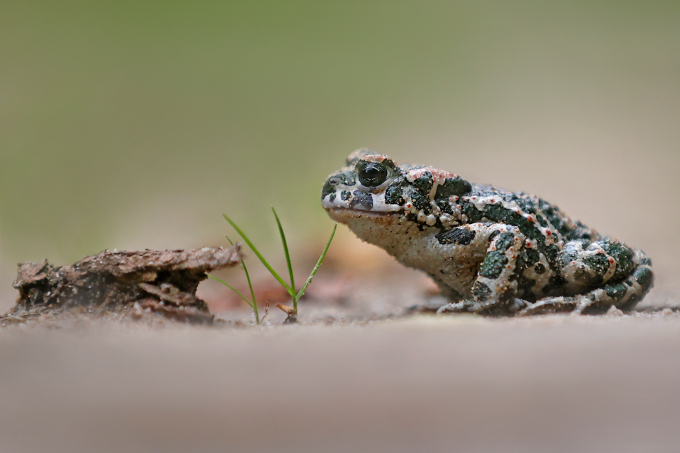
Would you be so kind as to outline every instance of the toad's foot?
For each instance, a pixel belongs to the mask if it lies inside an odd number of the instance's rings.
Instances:
[[[485,315],[510,316],[528,307],[531,303],[521,299],[516,298],[509,301],[499,301],[491,304],[470,300],[466,300],[454,303],[450,303],[443,305],[437,310],[437,314],[452,313],[476,313]]]
[[[593,302],[583,296],[577,297],[551,297],[540,300],[534,303],[529,303],[528,306],[519,311],[515,316],[527,316],[543,314],[567,312],[572,312],[575,314],[580,314],[584,308],[585,308],[591,304],[588,303],[579,299],[586,299],[587,302]]]

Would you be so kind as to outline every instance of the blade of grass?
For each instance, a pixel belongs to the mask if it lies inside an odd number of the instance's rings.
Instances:
[[[245,262],[242,257],[241,264],[247,279],[251,295],[252,304],[251,307],[252,308],[256,318],[256,324],[260,324],[261,320],[259,319],[259,315],[257,303],[250,276]],[[227,239],[233,247],[234,243],[229,237],[225,235],[226,239]]]
[[[263,264],[277,280],[289,293],[293,298],[295,295],[290,287],[276,272],[269,264],[259,252],[250,240],[240,228],[225,214],[223,214],[224,217],[243,239]]]
[[[253,307],[252,307],[256,317],[256,321],[258,325],[260,322],[257,303],[256,300],[250,276],[246,266],[244,262],[242,260],[242,263],[243,269],[246,275],[253,303]]]
[[[208,277],[221,283],[229,288],[237,294],[252,308],[253,308],[253,306],[249,300],[246,297],[233,287],[227,283],[220,279],[209,274],[207,274]]]
[[[297,313],[297,301],[304,293],[311,282],[314,276],[320,267],[324,259],[332,241],[337,228],[337,223],[334,227],[330,237],[322,253],[308,278],[303,286],[294,299],[294,308]]]
[[[292,290],[292,295],[296,294],[296,288],[294,278],[293,270],[286,239],[280,220],[273,206],[271,208],[276,220],[283,246],[286,260],[290,277],[290,286]]]

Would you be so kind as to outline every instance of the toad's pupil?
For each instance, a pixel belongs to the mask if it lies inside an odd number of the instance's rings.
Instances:
[[[365,162],[363,161],[358,164],[358,174],[361,184],[367,187],[374,187],[379,185],[386,181],[388,173],[387,169],[382,164],[375,162]]]

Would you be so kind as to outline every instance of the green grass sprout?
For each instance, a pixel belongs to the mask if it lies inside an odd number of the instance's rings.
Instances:
[[[243,239],[263,264],[277,280],[289,293],[289,294],[294,295],[291,288],[276,272],[269,264],[260,253],[250,240],[240,228],[225,214],[223,214],[224,217],[232,226]]]
[[[334,227],[330,237],[322,253],[312,271],[301,289],[297,295],[295,299],[295,303],[294,308],[297,309],[297,302],[302,296],[311,282],[314,276],[320,267],[326,255],[332,241],[337,228],[337,223]]]
[[[242,238],[262,263],[280,284],[284,287],[291,297],[292,307],[288,307],[281,304],[276,304],[280,309],[287,313],[286,323],[293,323],[297,322],[298,307],[298,301],[304,294],[321,265],[327,253],[337,229],[337,225],[335,225],[328,241],[316,264],[299,292],[296,289],[292,264],[285,234],[279,218],[273,206],[272,211],[276,221],[283,247],[290,279],[290,284],[286,283],[272,267],[257,249],[252,242],[236,223],[225,214],[223,216]],[[248,303],[254,311],[259,325],[259,319],[257,313],[257,306],[249,275],[246,267],[242,260],[242,264],[250,287],[253,303]],[[233,290],[248,302],[246,298],[233,288],[225,283],[222,282]],[[219,280],[211,276],[215,280]]]
[[[292,294],[296,294],[296,290],[293,270],[288,247],[284,232],[279,218],[273,206],[271,208],[276,220],[281,239],[283,246],[285,256],[287,263],[290,279],[291,282],[290,287],[292,291]]]
[[[251,308],[253,309],[256,319],[257,324],[260,324],[262,320],[259,317],[258,308],[254,291],[252,283],[245,261],[241,258],[241,264],[247,279],[248,284],[251,296],[252,304]],[[229,237],[225,235],[225,236],[232,246],[234,245],[233,241]]]
[[[241,264],[247,279],[250,291],[251,296],[251,300],[248,300],[242,293],[237,290],[232,286],[220,279],[208,274],[208,277],[221,283],[229,288],[242,298],[251,308],[255,316],[256,322],[259,325],[264,319],[260,319],[259,316],[257,303],[250,276],[246,265],[243,259],[241,259]],[[233,241],[227,236],[225,236],[232,246],[234,245]]]

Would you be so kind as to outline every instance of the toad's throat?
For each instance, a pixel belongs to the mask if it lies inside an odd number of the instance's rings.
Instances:
[[[374,212],[335,208],[325,209],[330,217],[337,222],[345,225],[359,238],[368,243],[378,246],[408,266],[415,267],[409,258],[402,257],[407,249],[411,249],[424,241],[428,241],[432,233],[415,222],[408,221],[403,212]],[[395,237],[406,239],[395,241]],[[416,252],[417,257],[424,254]]]

